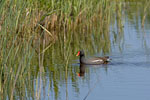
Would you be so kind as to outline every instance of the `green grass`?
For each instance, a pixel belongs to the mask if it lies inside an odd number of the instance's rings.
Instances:
[[[87,48],[86,49],[85,53],[89,51],[93,54],[96,52],[102,52],[102,54],[107,54],[111,52],[110,33],[110,25],[114,25],[115,21],[110,21],[116,19],[115,14],[117,17],[117,23],[119,38],[123,38],[123,33],[122,10],[123,10],[122,3],[114,3],[110,0],[45,0],[28,0],[24,1],[20,0],[1,0],[0,5],[0,66],[0,99],[29,99],[29,97],[33,99],[40,99],[41,91],[41,83],[46,84],[45,73],[49,73],[50,87],[50,92],[54,91],[55,95],[55,99],[58,99],[59,91],[58,87],[61,81],[67,81],[68,78],[72,79],[73,82],[77,82],[76,77],[69,66],[70,59],[75,59],[75,54],[78,50]],[[147,6],[145,6],[143,16],[144,16],[142,21],[144,22],[146,14]],[[129,18],[134,17],[129,14]],[[78,87],[76,83],[76,88],[78,91]],[[136,7],[131,9],[137,9]],[[60,66],[59,64],[64,64]],[[33,80],[36,79],[36,82]]]

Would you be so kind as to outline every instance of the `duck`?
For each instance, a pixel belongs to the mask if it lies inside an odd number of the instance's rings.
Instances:
[[[81,65],[82,64],[95,65],[106,64],[112,60],[108,57],[110,56],[100,57],[95,57],[87,59],[85,56],[84,52],[85,51],[82,50],[78,51],[78,52],[76,56],[80,56],[79,60]]]

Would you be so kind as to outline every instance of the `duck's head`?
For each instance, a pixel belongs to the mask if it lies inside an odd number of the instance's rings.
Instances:
[[[76,56],[84,56],[84,52],[85,51],[82,50],[78,51],[78,52]]]

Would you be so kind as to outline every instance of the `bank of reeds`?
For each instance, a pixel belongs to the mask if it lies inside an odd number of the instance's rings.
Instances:
[[[68,70],[74,70],[69,68],[68,69],[69,60],[70,58],[74,59],[74,55],[78,50],[87,48],[86,49],[92,53],[98,52],[102,51],[102,54],[106,54],[110,52],[110,38],[109,29],[111,23],[110,19],[116,19],[112,15],[116,13],[118,25],[120,28],[120,35],[122,31],[121,14],[121,4],[111,3],[111,0],[47,0],[28,0],[24,1],[18,0],[1,0],[0,3],[0,66],[0,99],[30,99],[28,98],[36,99],[40,99],[41,93],[41,86],[42,82],[47,81],[42,77],[44,76],[43,72],[49,72],[50,89],[54,88],[55,95],[55,99],[57,99],[59,93],[59,89],[58,87],[59,81],[66,80],[70,76],[73,82],[77,81],[76,80],[73,72]],[[63,63],[65,66],[58,66]],[[35,83],[34,79],[38,79]]]
[[[0,62],[1,66],[0,71],[0,94],[1,99],[26,99],[31,96],[34,99],[40,99],[41,91],[42,74],[44,65],[44,53],[50,48],[54,46],[50,46],[56,41],[59,41],[60,50],[63,55],[64,60],[69,61],[72,39],[75,37],[76,41],[81,37],[73,36],[75,30],[81,34],[88,34],[85,32],[90,32],[85,28],[90,28],[90,24],[88,24],[92,19],[95,20],[94,17],[96,17],[96,13],[98,14],[103,13],[103,8],[110,2],[104,1],[99,2],[98,0],[91,1],[89,0],[76,1],[72,0],[63,1],[59,1],[53,0],[49,1],[45,0],[41,1],[37,0],[33,1],[6,0],[2,0],[0,3],[0,51]],[[55,81],[55,73],[58,73],[54,71],[54,90],[57,98],[58,90],[57,85]],[[35,87],[34,79],[40,80],[36,82],[37,89]],[[65,68],[67,76],[67,63]],[[50,55],[52,60],[54,58],[53,55]],[[105,16],[98,16],[103,18]],[[57,53],[56,49],[52,49],[56,51]],[[54,70],[49,70],[52,71]]]

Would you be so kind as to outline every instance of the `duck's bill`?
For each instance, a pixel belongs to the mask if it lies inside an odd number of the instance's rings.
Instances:
[[[80,51],[79,51],[76,56],[79,56],[80,55]]]

